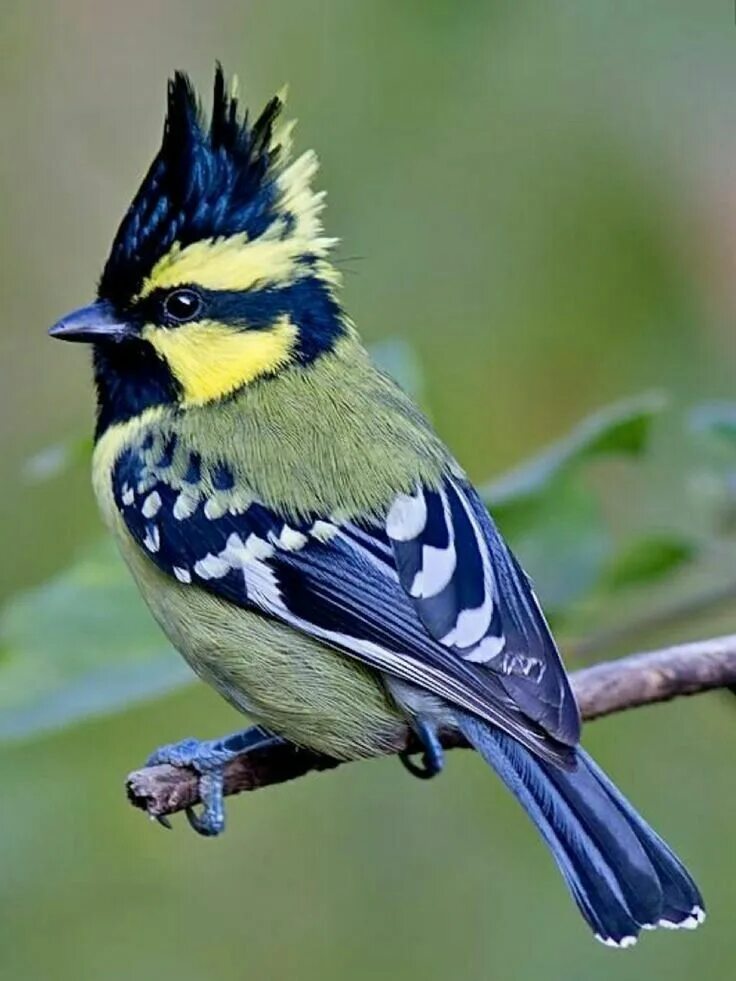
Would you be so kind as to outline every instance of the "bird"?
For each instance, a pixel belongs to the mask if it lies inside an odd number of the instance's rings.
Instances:
[[[706,916],[702,895],[683,865],[580,745],[580,715],[563,662],[531,583],[462,468],[409,396],[373,363],[340,299],[340,279],[332,255],[337,242],[323,231],[324,192],[315,190],[316,154],[292,155],[292,123],[283,120],[284,92],[274,96],[254,119],[241,106],[236,82],[216,65],[211,112],[207,114],[188,75],[177,71],[169,81],[162,143],[114,238],[93,302],[61,319],[49,330],[52,337],[91,345],[97,406],[92,481],[102,516],[154,618],[197,675],[255,724],[222,739],[185,739],[158,748],[148,762],[191,767],[198,773],[201,808],[186,811],[190,824],[210,837],[224,830],[223,773],[229,761],[256,748],[287,743],[345,761],[370,757],[403,743],[421,747],[421,756],[401,754],[402,763],[417,777],[433,777],[443,769],[442,731],[464,736],[519,801],[548,847],[584,919],[604,945],[626,948],[647,928],[696,928]]]

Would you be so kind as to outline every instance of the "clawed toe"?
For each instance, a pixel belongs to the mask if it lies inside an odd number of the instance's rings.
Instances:
[[[168,744],[160,747],[149,756],[146,762],[146,766],[153,766],[167,764],[179,767],[196,766],[196,761],[201,752],[204,743],[194,738],[187,738],[174,743]]]
[[[414,761],[411,753],[406,750],[399,754],[402,763],[411,774],[421,779],[429,779],[440,773],[444,764],[444,754],[441,743],[434,728],[423,719],[414,719],[414,730],[424,749],[421,760],[421,764]]]
[[[242,753],[283,742],[282,738],[257,725],[249,729],[218,740],[199,740],[190,738],[160,747],[148,758],[147,767],[165,764],[182,768],[191,768],[199,773],[199,796],[202,806],[198,812],[191,806],[185,809],[190,826],[198,833],[207,837],[218,836],[225,828],[224,789],[224,771],[228,763]],[[168,818],[162,815],[153,815],[163,827],[172,828]]]
[[[186,815],[190,825],[198,834],[207,837],[213,837],[218,835],[225,829],[224,787],[223,771],[220,769],[202,774],[199,783],[199,794],[202,805],[202,811],[197,813],[193,807],[186,807]]]

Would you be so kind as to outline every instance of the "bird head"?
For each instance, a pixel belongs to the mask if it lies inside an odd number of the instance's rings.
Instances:
[[[227,87],[220,65],[216,69],[212,114],[207,123],[189,78],[178,72],[170,82],[162,145],[120,225],[100,280],[97,301],[63,318],[49,331],[53,337],[93,344],[99,408],[98,431],[161,403],[196,406],[222,399],[261,378],[309,362],[330,350],[347,327],[334,293],[340,279],[327,258],[336,240],[324,237],[320,216],[325,195],[311,188],[318,164],[313,151],[290,160],[291,123],[280,121],[284,95],[276,95],[252,124],[239,107],[235,82]]]

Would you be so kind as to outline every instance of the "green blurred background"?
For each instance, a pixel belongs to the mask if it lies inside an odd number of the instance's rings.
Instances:
[[[732,3],[467,0],[210,0],[5,0],[0,17],[0,101],[5,135],[0,160],[0,251],[5,309],[0,351],[2,597],[45,580],[101,532],[83,464],[37,486],[22,482],[24,460],[42,447],[89,428],[93,412],[85,354],[47,341],[45,327],[91,296],[114,229],[158,143],[168,73],[182,67],[208,88],[215,59],[240,75],[243,92],[256,107],[288,79],[299,147],[316,146],[322,160],[321,185],[329,189],[328,229],[343,239],[346,305],[371,343],[398,336],[411,344],[424,370],[424,405],[471,475],[479,480],[508,469],[603,403],[653,387],[670,392],[675,409],[736,394],[736,180],[736,30]],[[586,744],[690,865],[706,893],[710,921],[697,934],[648,934],[634,951],[615,953],[592,942],[548,856],[512,800],[469,754],[456,754],[441,781],[411,781],[395,760],[361,764],[230,802],[228,833],[219,841],[200,840],[179,821],[169,835],[125,805],[123,779],[161,741],[228,732],[239,720],[212,692],[197,684],[165,698],[49,736],[6,745],[0,752],[0,976],[11,979],[369,979],[539,979],[730,978],[736,891],[733,847],[735,701],[718,694],[619,716],[586,729]],[[621,542],[638,527],[699,527],[693,494],[720,494],[677,411],[663,421],[650,458],[636,470],[614,462],[591,476],[607,503],[608,532]],[[674,642],[736,627],[735,603],[659,631],[658,638]],[[652,599],[646,591],[607,611],[608,627]],[[717,554],[700,578],[722,576],[733,554]],[[641,631],[620,648],[632,650],[651,639]]]

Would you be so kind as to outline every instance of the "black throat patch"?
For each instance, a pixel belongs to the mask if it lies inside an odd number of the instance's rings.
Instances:
[[[95,432],[95,441],[99,439],[109,426],[126,421],[155,406],[176,403],[181,393],[180,386],[163,360],[158,357],[151,345],[143,341],[128,341],[124,343],[97,344],[93,354],[94,377],[97,394],[97,422]]]

